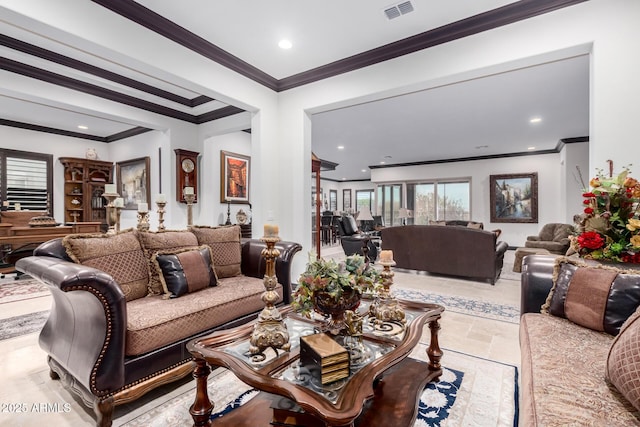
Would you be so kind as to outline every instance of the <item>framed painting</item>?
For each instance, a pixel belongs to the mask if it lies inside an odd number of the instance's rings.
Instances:
[[[538,223],[538,178],[537,173],[520,174],[490,175],[490,192],[491,222],[498,223]]]
[[[250,175],[250,157],[245,155],[230,152],[221,150],[220,185],[220,203],[244,203],[249,204],[250,186],[249,173]]]
[[[139,203],[143,202],[151,206],[150,187],[150,157],[143,157],[126,161],[116,163],[117,186],[120,196],[124,201],[123,209],[132,210],[137,210]]]
[[[351,207],[351,189],[343,189],[343,211],[347,211],[352,208]]]

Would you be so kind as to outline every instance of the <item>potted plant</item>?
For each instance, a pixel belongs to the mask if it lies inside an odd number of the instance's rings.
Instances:
[[[590,188],[583,193],[584,201],[584,212],[578,226],[576,235],[572,237],[571,246],[582,258],[615,262],[640,263],[640,215],[639,211],[640,193],[640,183],[629,175],[631,171],[626,166],[621,173],[614,176],[611,163],[608,177],[599,168],[595,177],[590,180]]]
[[[297,287],[292,294],[292,306],[295,311],[307,317],[311,317],[312,310],[332,317],[329,329],[333,334],[344,328],[344,311],[349,310],[354,310],[359,304],[363,292],[374,292],[381,284],[380,274],[360,255],[351,255],[341,262],[330,259],[316,258],[314,254],[310,254],[306,269],[300,276]]]

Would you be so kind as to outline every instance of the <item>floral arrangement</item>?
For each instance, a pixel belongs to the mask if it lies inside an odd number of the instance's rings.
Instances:
[[[625,167],[621,173],[614,175],[611,161],[609,161],[609,176],[605,175],[599,168],[595,177],[591,179],[589,183],[590,189],[583,194],[584,200],[584,212],[577,228],[577,235],[572,237],[572,248],[581,256],[585,258],[617,262],[640,263],[640,219],[638,210],[640,199],[640,183],[635,179],[631,177],[629,167]]]
[[[353,289],[360,293],[377,291],[381,284],[381,278],[379,272],[366,262],[363,256],[355,254],[346,257],[345,261],[339,262],[332,260],[319,259],[311,252],[306,270],[301,274],[298,285],[292,295],[292,309],[309,318],[314,307],[314,293],[318,291],[324,291],[337,301],[341,298],[345,290]]]

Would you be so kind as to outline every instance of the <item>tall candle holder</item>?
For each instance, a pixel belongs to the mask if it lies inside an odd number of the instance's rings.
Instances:
[[[187,223],[188,227],[193,225],[193,204],[195,200],[195,195],[193,194],[185,194],[184,196],[187,206]]]
[[[118,232],[120,231],[121,223],[121,214],[122,208],[121,206],[117,206],[115,207],[116,215],[116,232]]]
[[[158,208],[157,212],[158,214],[158,231],[165,231],[164,218],[166,202],[160,201],[156,201],[156,204]]]
[[[403,325],[406,323],[405,312],[394,297],[390,294],[390,288],[393,284],[394,273],[390,268],[396,265],[395,260],[380,260],[379,264],[383,265],[383,269],[380,273],[383,287],[379,292],[369,310],[372,317],[372,321],[378,324],[391,321],[401,322]]]
[[[106,219],[108,226],[107,234],[116,234],[117,215],[114,203],[115,199],[119,197],[119,193],[106,193],[106,192],[101,195],[107,200],[106,213]]]
[[[285,351],[289,351],[291,347],[288,330],[278,309],[275,305],[279,297],[275,289],[277,285],[277,279],[275,273],[275,260],[280,254],[279,250],[274,246],[281,239],[277,236],[268,235],[261,238],[262,241],[266,243],[267,247],[262,250],[261,255],[266,259],[266,271],[263,280],[266,291],[262,294],[261,299],[265,303],[265,307],[259,315],[250,339],[250,345],[249,350],[251,354],[261,354],[265,349],[270,348],[277,352],[277,348]]]
[[[149,231],[150,227],[149,220],[149,213],[148,211],[144,211],[142,212],[138,211],[137,214],[137,229],[140,231]]]

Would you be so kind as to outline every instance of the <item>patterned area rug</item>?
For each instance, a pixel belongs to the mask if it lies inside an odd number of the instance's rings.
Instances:
[[[3,340],[23,335],[40,331],[48,318],[49,310],[36,312],[0,320],[0,340]]]
[[[517,424],[517,412],[518,392],[517,387],[518,373],[515,367],[451,351],[445,349],[442,361],[445,370],[441,383],[429,383],[420,397],[419,413],[413,427],[436,426],[512,426]],[[191,387],[186,389],[179,395],[168,399],[156,399],[146,406],[147,410],[140,414],[126,414],[113,420],[115,426],[135,427],[150,426],[191,426],[193,422],[188,411],[195,396],[194,383],[190,382]],[[218,413],[227,412],[251,399],[256,393],[232,374],[224,369],[218,369],[209,377],[209,396]],[[426,344],[421,344],[412,352],[411,357],[421,360],[426,360]]]
[[[500,304],[458,296],[451,296],[413,289],[396,287],[391,289],[396,298],[401,299],[432,303],[443,305],[449,311],[513,323],[519,323],[520,313],[520,308],[514,305]]]
[[[15,280],[12,278],[6,278],[0,282],[0,304],[7,303],[50,295],[48,287],[37,280],[33,279],[21,279]]]

